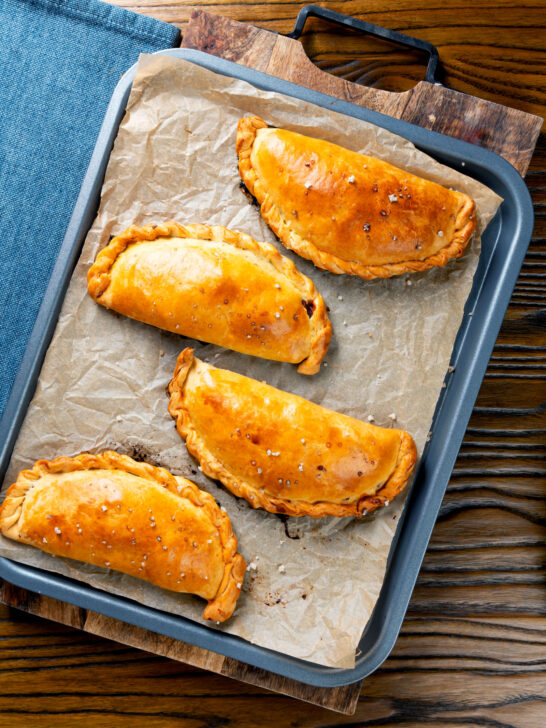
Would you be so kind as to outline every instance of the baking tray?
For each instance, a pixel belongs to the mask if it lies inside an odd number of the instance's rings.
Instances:
[[[482,252],[451,359],[452,371],[446,375],[446,385],[436,407],[430,439],[422,455],[389,556],[385,579],[375,608],[360,641],[354,669],[343,669],[321,666],[254,645],[238,637],[219,632],[185,618],[162,612],[59,575],[0,558],[0,577],[13,584],[221,654],[304,683],[322,687],[334,687],[362,680],[384,661],[395,644],[441,503],[499,330],[530,240],[533,226],[533,207],[525,183],[514,168],[495,153],[384,115],[193,49],[173,49],[159,52],[194,63],[217,73],[246,81],[261,89],[279,92],[381,126],[409,140],[428,155],[484,183],[505,199],[482,237]],[[120,80],[111,99],[82,187],[0,425],[0,480],[4,477],[12,451],[39,376],[42,363],[55,328],[62,302],[85,238],[95,216],[108,159],[128,98],[137,66],[132,67]]]

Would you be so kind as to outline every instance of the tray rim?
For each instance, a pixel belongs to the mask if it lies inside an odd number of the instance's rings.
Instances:
[[[110,594],[60,575],[0,557],[0,576],[15,585],[166,635],[310,685],[322,687],[335,687],[359,681],[379,667],[395,645],[466,427],[531,236],[534,217],[530,195],[522,178],[512,165],[495,153],[463,141],[446,136],[217,57],[191,49],[170,49],[156,53],[187,60],[214,72],[232,77],[376,124],[404,137],[433,156],[432,146],[449,166],[468,163],[496,174],[515,204],[517,224],[510,248],[511,256],[503,261],[501,279],[494,281],[492,297],[486,307],[486,321],[471,352],[464,346],[467,336],[476,335],[477,319],[465,314],[453,349],[457,351],[456,363],[464,363],[467,368],[464,378],[460,366],[446,381],[447,386],[439,398],[433,420],[435,429],[430,442],[423,451],[415,484],[436,479],[429,492],[419,493],[412,486],[390,551],[385,578],[377,604],[361,639],[365,640],[380,601],[390,600],[391,621],[382,624],[366,654],[358,657],[354,668],[332,668],[285,655],[250,643],[243,639],[182,617],[151,608],[123,597]],[[37,382],[45,355],[55,329],[61,305],[84,240],[95,214],[104,174],[137,68],[136,63],[120,79],[109,103],[94,151],[37,317],[0,424],[0,474],[3,478],[18,433]],[[410,575],[402,589],[396,590],[397,602],[393,604],[392,562],[400,557],[401,542],[406,542],[408,514],[414,503],[425,497],[425,502],[415,507],[424,512],[426,529],[409,539],[413,549],[403,560]],[[476,304],[480,302],[485,284],[491,281],[491,264],[503,227],[492,245],[492,253],[477,285],[478,272],[469,298]],[[454,408],[451,425],[439,416],[446,405]],[[438,444],[441,433],[446,438],[443,450]],[[441,455],[440,467],[433,460]],[[434,436],[442,422],[443,430]],[[463,353],[468,361],[460,362]]]

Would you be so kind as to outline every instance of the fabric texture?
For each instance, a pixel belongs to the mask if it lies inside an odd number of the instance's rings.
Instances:
[[[0,73],[2,93],[0,114],[0,281],[0,416],[4,408],[33,325],[68,223],[111,95],[122,74],[137,61],[139,55],[178,45],[180,33],[176,27],[96,0],[0,0]]]

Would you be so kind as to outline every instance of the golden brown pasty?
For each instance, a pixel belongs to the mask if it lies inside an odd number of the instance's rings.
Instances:
[[[88,291],[97,302],[122,314],[169,331],[263,358],[300,364],[297,371],[306,374],[316,373],[331,341],[331,326],[323,299],[310,279],[299,273],[293,263],[283,256],[271,245],[254,241],[250,236],[218,226],[194,225],[182,226],[174,221],[157,226],[131,227],[113,239],[98,255],[88,274]]]
[[[261,205],[261,214],[284,245],[321,268],[337,273],[349,273],[367,279],[388,277],[404,273],[424,271],[461,256],[474,228],[474,202],[469,196],[416,176],[383,161],[351,151],[332,143],[283,129],[269,128],[260,117],[247,117],[239,120],[236,145],[241,178],[249,191]]]
[[[416,448],[411,436],[403,431],[377,427],[326,409],[311,402],[241,375],[211,366],[195,358],[191,349],[185,349],[179,356],[170,388],[169,412],[175,418],[178,432],[185,439],[188,450],[200,463],[205,474],[220,481],[236,495],[245,498],[253,507],[293,516],[358,516],[386,504],[405,487],[416,460]]]
[[[228,515],[218,507],[212,496],[200,490],[190,481],[170,474],[167,470],[138,462],[112,451],[106,451],[98,455],[82,454],[74,458],[60,457],[52,461],[40,460],[31,469],[22,471],[8,491],[0,510],[0,531],[6,537],[31,545],[56,556],[66,557],[123,572],[176,592],[193,593],[209,601],[203,615],[208,620],[224,621],[233,613],[240,591],[246,567],[242,556],[237,553],[237,543]]]

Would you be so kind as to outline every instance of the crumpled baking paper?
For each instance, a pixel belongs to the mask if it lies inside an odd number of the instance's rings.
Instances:
[[[386,160],[419,175],[469,193],[476,201],[479,230],[483,230],[502,201],[480,183],[434,161],[403,139],[373,125],[276,93],[262,91],[245,82],[224,77],[174,57],[142,55],[128,104],[109,162],[98,215],[89,233],[66,296],[59,320],[4,483],[13,483],[19,470],[31,466],[35,460],[110,448],[145,459],[187,477],[212,494],[230,515],[243,557],[250,565],[234,616],[223,625],[209,627],[238,635],[252,643],[322,665],[349,668],[354,665],[356,648],[380,592],[389,551],[403,506],[403,498],[363,520],[288,518],[254,510],[202,474],[177,433],[168,411],[166,391],[179,351],[189,344],[200,358],[305,397],[327,407],[364,420],[371,414],[378,425],[409,430],[422,452],[479,257],[480,243],[477,234],[463,257],[441,269],[372,282],[318,270],[313,264],[284,249],[241,190],[235,151],[236,123],[243,114],[260,114],[269,124],[307,133]],[[169,219],[225,225],[274,244],[314,281],[329,306],[334,335],[321,372],[309,378],[298,374],[295,366],[262,360],[173,335],[120,316],[97,305],[86,293],[86,274],[98,251],[115,235],[131,224],[159,223]],[[73,577],[94,586],[200,622],[205,602],[194,596],[174,594],[123,574],[51,556],[1,537],[1,555]]]

